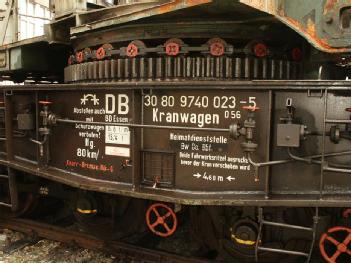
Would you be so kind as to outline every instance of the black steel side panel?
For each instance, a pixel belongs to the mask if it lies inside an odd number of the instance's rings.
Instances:
[[[296,122],[307,126],[308,130],[320,134],[308,137],[294,153],[299,156],[303,156],[350,150],[350,140],[343,140],[338,144],[332,144],[324,132],[329,131],[331,124],[324,123],[326,119],[350,119],[350,114],[344,110],[350,103],[351,89],[348,82],[299,82],[293,83],[276,81],[272,82],[229,82],[222,85],[218,82],[190,83],[171,83],[163,82],[156,86],[145,83],[124,83],[106,84],[3,87],[5,99],[14,105],[12,115],[14,120],[19,112],[29,111],[36,115],[36,130],[26,132],[25,136],[13,137],[13,143],[7,143],[7,147],[13,147],[14,159],[7,155],[6,146],[2,146],[3,155],[0,164],[63,183],[86,189],[151,199],[191,204],[239,205],[340,206],[351,205],[351,180],[348,173],[326,172],[321,165],[294,161],[269,167],[259,167],[258,172],[259,180],[255,180],[255,170],[240,144],[246,140],[242,135],[237,141],[230,138],[228,128],[233,123],[243,124],[249,115],[244,106],[256,106],[261,109],[255,114],[256,125],[253,140],[259,146],[251,156],[256,163],[274,160],[289,160],[286,148],[276,146],[276,126],[286,114],[285,104],[287,99],[292,99],[296,112]],[[50,101],[49,111],[63,120],[68,119],[74,123],[58,122],[50,127],[49,141],[44,148],[44,155],[40,156],[39,147],[29,139],[41,140],[42,136],[38,130],[42,125],[41,100]],[[350,155],[331,158],[334,163],[350,164]],[[12,130],[17,130],[17,124],[15,120]],[[341,130],[345,129],[345,124],[340,124]]]

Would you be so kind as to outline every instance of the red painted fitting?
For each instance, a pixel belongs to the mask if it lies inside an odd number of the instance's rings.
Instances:
[[[170,207],[165,204],[159,203],[155,203],[149,207],[146,213],[146,222],[149,229],[155,234],[162,237],[168,237],[172,235],[176,231],[178,223],[177,221],[177,217],[174,211]],[[156,220],[152,222],[151,221],[152,214],[154,214],[156,218]],[[169,223],[166,222],[167,219],[171,221],[173,226],[169,226]],[[167,212],[163,215],[161,214],[161,210],[165,210]],[[155,228],[159,227],[159,231]],[[161,232],[160,228],[163,228]]]
[[[253,48],[253,53],[254,51],[255,56],[260,57],[266,57],[268,54],[268,50],[267,46],[263,43],[256,43]]]
[[[351,229],[346,227],[341,226],[337,226],[332,228],[328,229],[327,233],[325,233],[321,236],[319,244],[320,252],[323,257],[327,262],[332,263],[336,263],[337,258],[341,255],[341,254],[346,253],[351,256],[351,250],[348,249],[348,246],[351,241]],[[328,255],[326,248],[326,244],[327,240],[329,244],[333,244],[334,245],[336,249],[334,253],[332,255]],[[341,242],[335,239],[331,234],[341,233],[339,232],[343,232],[347,234],[343,241]],[[328,252],[330,252],[329,249]]]

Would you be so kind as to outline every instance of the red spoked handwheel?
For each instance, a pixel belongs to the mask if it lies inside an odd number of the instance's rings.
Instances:
[[[157,235],[163,237],[168,237],[170,236],[176,231],[178,222],[177,221],[177,217],[174,211],[168,206],[164,204],[160,203],[156,203],[156,204],[151,205],[148,209],[146,213],[146,221],[147,225],[152,232]]]
[[[348,246],[351,241],[351,228],[344,227],[340,226],[335,226],[337,227],[330,228],[327,232],[322,235],[319,244],[319,246],[321,254],[326,261],[330,263],[336,263],[337,258],[342,254],[347,254],[351,257],[351,250],[347,248],[349,247]],[[331,255],[329,255],[326,250],[326,246],[327,244],[334,245],[335,249],[334,248],[335,252]],[[343,241],[339,242],[336,238],[340,237],[338,236],[343,236]]]

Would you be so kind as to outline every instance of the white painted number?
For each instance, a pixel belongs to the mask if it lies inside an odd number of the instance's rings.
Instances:
[[[153,106],[153,107],[157,106],[157,96],[153,95],[152,96],[148,95],[147,94],[144,98],[144,104],[146,107]]]

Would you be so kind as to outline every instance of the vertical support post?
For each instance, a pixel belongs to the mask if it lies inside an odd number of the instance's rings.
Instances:
[[[19,5],[18,0],[13,0],[13,16],[14,32],[13,41],[16,42],[19,40],[19,14],[18,16]]]
[[[7,169],[8,171],[9,189],[11,204],[11,209],[13,212],[17,211],[19,206],[18,195],[18,189],[16,179],[16,174],[12,168],[8,167]]]
[[[5,126],[6,146],[7,160],[11,162],[14,158],[13,143],[13,109],[12,96],[12,92],[10,93],[11,92],[5,90],[4,92],[5,106]]]
[[[141,148],[141,134],[140,129],[135,129],[133,128],[131,132],[132,138],[130,146],[131,146],[131,150],[132,154],[131,155],[133,159],[132,162],[132,179],[133,191],[140,191],[141,177],[140,161],[141,157],[140,155],[141,151],[140,146]],[[140,106],[141,95],[137,96],[136,95],[137,91],[133,89],[132,94],[131,106],[132,112],[132,119],[134,123],[139,123],[140,121],[140,116],[134,113],[139,112],[140,112],[140,109],[138,109]]]
[[[271,174],[271,169],[269,166],[264,170],[266,170],[265,187],[265,199],[269,199],[269,198],[271,187],[270,188],[271,179],[270,172]],[[271,156],[271,135],[272,131],[271,130],[271,126],[269,126],[269,130],[267,134],[267,139],[268,145],[266,153],[268,157],[268,161],[270,160]],[[268,123],[272,123],[272,116],[273,112],[272,111],[273,99],[273,95],[272,91],[269,91],[269,108]]]
[[[12,95],[12,91],[10,92],[5,90],[4,92],[5,104],[5,128],[6,144],[7,160],[10,161],[14,160],[13,139],[13,108]],[[12,211],[16,211],[18,208],[18,192],[15,173],[12,168],[8,167],[7,170],[8,170],[9,190],[11,202],[11,205]]]
[[[323,123],[322,146],[321,162],[320,173],[320,182],[319,197],[321,200],[323,196],[324,182],[324,174],[325,158],[326,138],[326,128],[327,122],[326,122],[328,114],[327,115],[328,105],[328,90],[326,87],[324,94],[324,108],[323,119]]]

